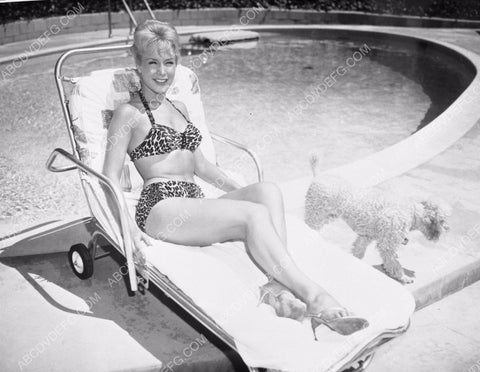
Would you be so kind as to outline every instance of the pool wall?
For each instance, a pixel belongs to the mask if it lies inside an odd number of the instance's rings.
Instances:
[[[392,31],[364,30],[357,28],[353,31],[347,26],[296,26],[297,28],[314,29],[329,29],[328,32],[357,33],[356,37],[363,35],[367,38],[372,37],[380,37],[390,40],[394,43],[409,43],[414,42],[424,50],[442,54],[450,58],[454,58],[459,67],[465,69],[466,73],[471,75],[472,79],[470,83],[459,97],[444,111],[426,126],[407,138],[395,144],[380,151],[347,164],[325,171],[324,174],[340,176],[361,187],[367,187],[375,185],[400,175],[426,162],[448,148],[468,132],[477,122],[480,118],[480,78],[478,72],[480,68],[480,56],[461,47],[447,43],[426,38],[407,36]],[[305,195],[312,178],[306,177],[282,183],[281,187],[284,195],[286,209],[293,213],[303,214],[303,208]],[[268,26],[253,26],[248,29],[264,30],[273,28]],[[276,29],[283,28],[288,28],[292,26],[277,26]]]
[[[373,14],[349,11],[322,12],[311,10],[289,10],[274,8],[264,8],[260,6],[240,9],[234,8],[185,9],[171,10],[154,10],[157,19],[171,23],[177,26],[194,25],[223,25],[237,24],[241,25],[262,24],[346,24],[411,27],[442,27],[465,28],[480,28],[480,20],[464,20]],[[76,33],[108,29],[108,12],[85,14],[77,14],[11,22],[0,26],[0,45],[13,42],[39,38],[53,27],[60,27],[63,33]],[[112,29],[129,27],[129,18],[126,12],[111,12]],[[149,18],[147,11],[135,11],[134,16],[139,21]]]

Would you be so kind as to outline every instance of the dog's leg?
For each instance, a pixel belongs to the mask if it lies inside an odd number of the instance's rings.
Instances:
[[[386,241],[382,240],[383,241],[378,241],[377,246],[379,250],[380,255],[383,261],[383,265],[386,272],[389,276],[405,284],[412,283],[414,279],[406,275],[399,261],[397,253],[397,249],[399,244],[394,244],[392,248],[391,242]]]
[[[361,236],[359,235],[353,244],[351,252],[354,256],[360,259],[364,257],[366,250],[368,246],[372,241],[372,240],[374,240],[369,237],[365,236]]]

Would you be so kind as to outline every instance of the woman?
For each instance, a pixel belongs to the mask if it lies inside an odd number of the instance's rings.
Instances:
[[[283,285],[305,303],[307,315],[312,318],[312,328],[324,324],[343,334],[349,334],[367,326],[366,320],[354,317],[321,287],[306,276],[291,259],[286,247],[286,229],[282,197],[278,188],[272,183],[257,183],[243,188],[206,159],[199,148],[202,138],[199,130],[189,120],[186,108],[182,102],[169,100],[165,94],[173,81],[180,54],[179,38],[173,26],[157,21],[149,20],[135,28],[133,51],[142,87],[128,104],[121,105],[115,112],[107,134],[118,139],[115,144],[107,149],[103,173],[119,187],[125,156],[128,153],[145,182],[136,210],[135,221],[129,221],[136,250],[140,249],[141,243],[152,244],[151,238],[157,238],[182,245],[203,246],[231,240],[243,240],[252,257],[263,270],[277,281],[276,287]],[[206,199],[199,186],[194,183],[194,174],[227,192],[217,199]],[[186,212],[189,217],[173,231],[166,229],[170,222],[177,216]],[[128,133],[120,130],[125,123],[131,124]]]

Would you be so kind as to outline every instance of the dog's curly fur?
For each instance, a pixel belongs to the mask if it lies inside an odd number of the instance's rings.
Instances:
[[[442,232],[448,230],[448,226],[446,222],[447,211],[432,201],[413,202],[385,195],[376,190],[356,189],[346,181],[336,177],[331,177],[327,179],[319,179],[317,172],[317,158],[314,154],[310,159],[313,173],[315,177],[307,192],[305,207],[305,222],[314,229],[318,230],[335,219],[341,217],[358,235],[352,247],[352,254],[359,258],[363,258],[368,245],[373,241],[377,241],[377,248],[383,261],[384,268],[388,275],[404,283],[410,283],[414,280],[405,274],[398,259],[397,250],[400,244],[407,244],[409,230],[420,230],[426,238],[434,241],[438,240]]]

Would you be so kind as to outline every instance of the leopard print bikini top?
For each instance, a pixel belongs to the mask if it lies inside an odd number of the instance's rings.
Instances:
[[[156,124],[152,113],[142,91],[139,89],[138,93],[148,116],[152,126],[145,138],[137,147],[131,151],[129,155],[132,161],[145,157],[168,153],[178,149],[185,149],[194,152],[200,144],[202,137],[200,132],[170,100],[166,99],[184,118],[188,124],[182,133],[168,126],[160,124]]]

